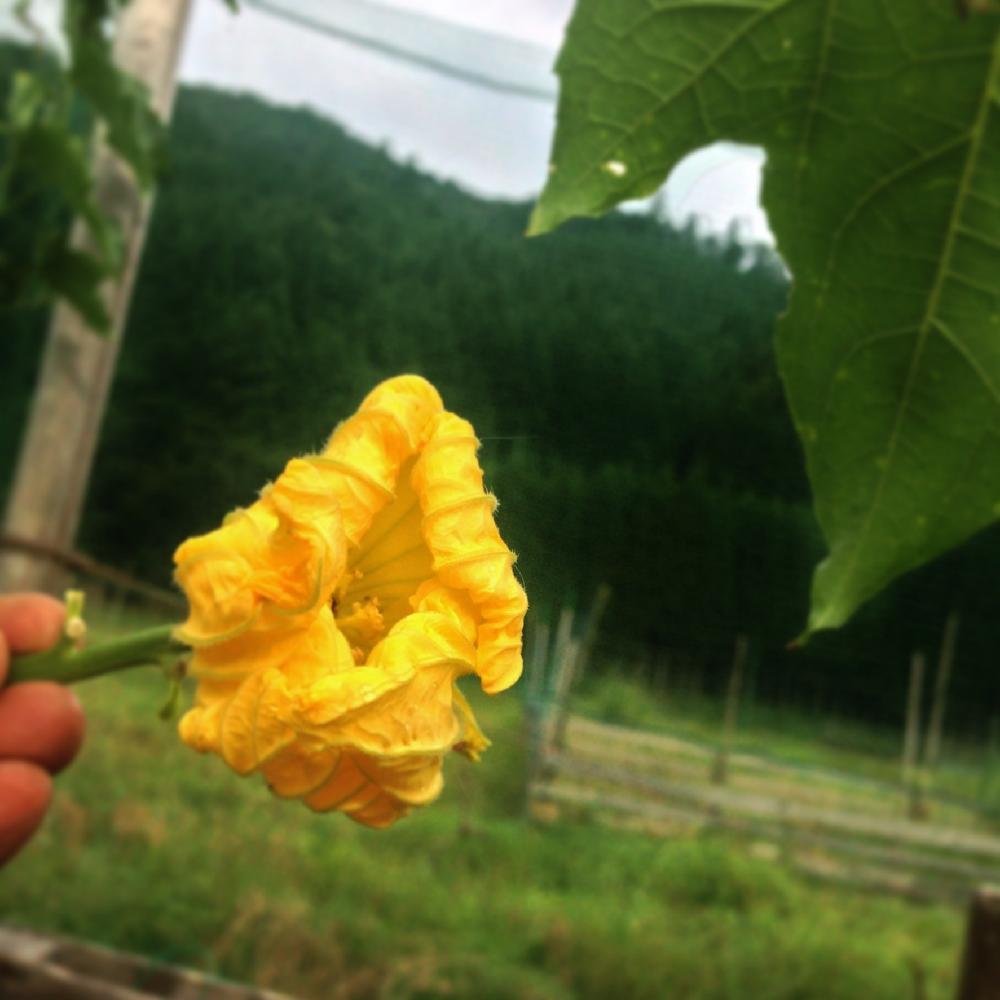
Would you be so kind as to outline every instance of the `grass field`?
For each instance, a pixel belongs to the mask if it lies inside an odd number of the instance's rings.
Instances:
[[[217,759],[200,757],[178,743],[172,727],[155,718],[165,685],[152,671],[91,681],[79,688],[90,723],[87,745],[74,767],[59,780],[58,795],[42,835],[2,875],[0,919],[17,925],[63,932],[311,998],[654,998],[662,1000],[944,1000],[953,994],[962,930],[960,911],[816,886],[718,835],[670,841],[573,822],[540,827],[524,821],[524,736],[517,696],[475,702],[494,745],[477,767],[459,758],[449,762],[447,790],[441,802],[384,833],[363,829],[336,815],[319,817],[297,804],[273,800],[258,779],[236,779]]]

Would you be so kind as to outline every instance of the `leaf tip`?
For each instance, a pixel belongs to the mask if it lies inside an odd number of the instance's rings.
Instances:
[[[547,234],[554,228],[553,224],[546,218],[547,214],[543,208],[540,200],[533,209],[525,233],[526,238],[531,238]]]

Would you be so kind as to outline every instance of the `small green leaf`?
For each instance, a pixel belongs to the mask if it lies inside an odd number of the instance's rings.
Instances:
[[[831,552],[816,572],[807,633],[836,626],[895,577],[957,544],[1000,516],[1000,19],[994,16],[961,18],[952,2],[874,3],[857,0],[579,0],[557,67],[562,85],[550,177],[531,220],[531,233],[544,233],[571,216],[600,214],[625,199],[651,194],[684,155],[720,138],[764,146],[767,155],[762,196],[778,246],[795,279],[789,309],[778,325],[778,361],[794,421],[806,453],[816,512]]]
[[[18,167],[30,176],[34,185],[48,191],[51,197],[59,197],[87,223],[93,243],[94,256],[102,265],[102,274],[107,275],[118,269],[122,259],[122,249],[118,231],[113,221],[102,213],[94,200],[89,153],[83,141],[70,133],[62,126],[44,123],[31,126],[18,137]]]
[[[158,710],[158,717],[164,721],[173,721],[178,713],[182,691],[181,681],[184,674],[172,669],[164,670],[168,686],[168,692],[165,700]]]
[[[112,60],[111,22],[127,0],[65,0],[64,22],[69,48],[69,65],[64,65],[40,44],[30,55],[19,52],[4,106],[4,119],[0,124],[3,156],[0,162],[0,218],[4,225],[4,239],[0,254],[0,287],[9,306],[36,307],[54,294],[61,294],[104,333],[110,325],[101,298],[98,284],[121,267],[123,256],[122,238],[112,215],[100,203],[95,195],[94,162],[88,133],[93,125],[102,126],[107,143],[131,166],[139,183],[148,187],[164,163],[165,129],[149,105],[149,94],[141,83],[121,71]],[[67,248],[73,214],[83,221],[87,230],[86,246]]]
[[[108,3],[91,0],[66,0],[64,24],[70,49],[70,77],[76,90],[90,105],[106,126],[108,143],[132,167],[140,184],[149,188],[162,164],[165,150],[165,129],[150,106],[148,90],[141,82],[118,69],[114,62],[111,41],[103,29],[108,12]]]
[[[85,145],[80,138],[72,135],[61,125],[46,123],[31,124],[18,136],[18,150],[21,168],[28,171],[37,186],[49,186],[58,191],[75,210],[88,203],[91,192],[90,164]]]
[[[36,118],[48,99],[48,94],[41,80],[32,74],[24,72],[19,72],[14,75],[7,103],[7,113],[10,129],[14,131],[28,127]]]
[[[100,294],[101,281],[108,275],[103,262],[80,251],[59,243],[46,256],[40,268],[40,277],[51,294],[64,298],[74,307],[94,330],[103,335],[110,333],[110,317]]]

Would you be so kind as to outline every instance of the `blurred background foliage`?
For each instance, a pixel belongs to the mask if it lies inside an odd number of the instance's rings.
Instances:
[[[148,188],[163,165],[166,130],[150,106],[146,87],[114,66],[109,20],[124,6],[123,0],[66,0],[62,21],[66,50],[64,59],[43,43],[31,48],[4,46],[2,112],[0,119],[0,218],[4,233],[0,246],[0,298],[8,307],[23,309],[45,305],[58,295],[68,301],[96,331],[107,332],[110,319],[97,291],[103,279],[118,271],[123,261],[120,233],[113,220],[98,205],[88,134],[93,125],[100,125],[107,145],[129,166],[141,187]],[[14,5],[16,16],[33,31],[30,0],[19,0]],[[68,222],[75,217],[80,225],[76,240],[67,240]]]
[[[710,695],[723,689],[737,632],[751,636],[750,687],[755,698],[890,724],[901,716],[909,654],[916,645],[934,654],[948,612],[962,614],[948,724],[972,737],[988,732],[1000,692],[997,672],[961,666],[989,662],[1000,637],[991,586],[1000,552],[1000,532],[989,532],[891,588],[845,628],[793,653],[784,648],[804,622],[810,569],[823,549],[809,506],[807,481],[773,361],[772,329],[787,294],[786,273],[771,250],[672,226],[654,213],[574,223],[543,239],[523,239],[529,204],[480,200],[401,164],[307,111],[273,108],[254,98],[188,88],[179,94],[168,155],[87,506],[81,541],[84,550],[145,579],[166,584],[176,541],[214,526],[224,511],[249,502],[292,454],[314,450],[378,379],[403,371],[418,371],[438,385],[449,407],[475,422],[490,486],[501,499],[500,524],[515,550],[537,616],[553,620],[564,603],[585,606],[602,581],[613,587],[613,604],[602,629],[600,663],[650,660],[676,683]],[[0,475],[9,477],[43,339],[44,315],[7,311],[0,346]],[[1,253],[16,236],[4,228]]]

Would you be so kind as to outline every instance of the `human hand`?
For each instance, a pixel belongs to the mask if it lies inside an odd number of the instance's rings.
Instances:
[[[6,688],[0,687],[0,866],[10,859],[33,834],[43,819],[52,794],[51,776],[67,765],[76,754],[84,735],[84,717],[77,698],[64,686],[47,682],[25,682]],[[45,650],[59,640],[65,613],[63,604],[40,593],[0,596],[0,685],[5,681],[11,654]]]

